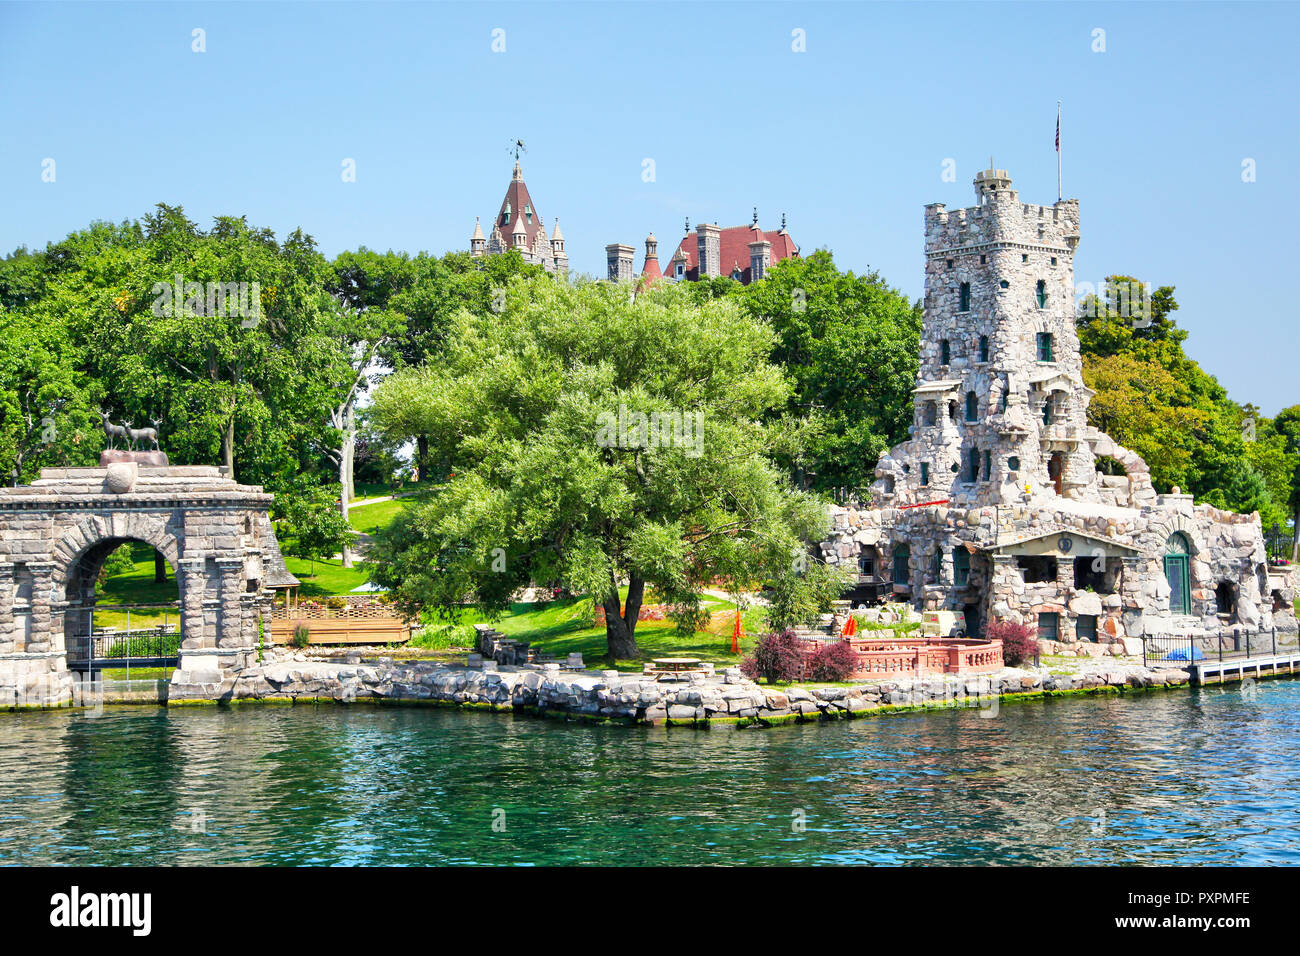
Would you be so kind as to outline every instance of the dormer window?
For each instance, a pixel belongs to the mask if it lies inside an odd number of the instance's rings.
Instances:
[[[526,204],[524,208],[524,215],[527,222],[531,224],[533,214],[530,205]]]
[[[508,225],[510,221],[512,210],[511,204],[507,201],[503,209],[501,216],[501,225]]]
[[[963,312],[970,312],[970,282],[961,282],[959,289],[959,306],[958,311]]]
[[[676,277],[683,278],[685,274],[685,268],[684,264],[679,262],[676,266],[675,273]]]

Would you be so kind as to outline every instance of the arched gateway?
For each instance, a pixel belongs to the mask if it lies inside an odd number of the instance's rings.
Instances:
[[[174,569],[179,593],[181,626],[179,660],[169,690],[168,700],[217,698],[225,681],[256,658],[261,624],[270,620],[271,587],[296,583],[286,569],[266,511],[273,499],[258,486],[239,485],[215,467],[172,467],[160,452],[105,451],[98,468],[45,469],[33,485],[0,490],[0,707],[9,702],[39,706],[71,701],[73,682],[68,666],[68,649],[89,633],[97,573],[110,552],[127,540],[151,544]]]

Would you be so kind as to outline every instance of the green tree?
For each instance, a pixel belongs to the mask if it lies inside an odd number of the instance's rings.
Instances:
[[[31,481],[41,466],[93,464],[101,445],[94,403],[99,393],[95,383],[81,372],[81,352],[69,336],[66,324],[57,317],[35,322],[25,309],[13,313],[0,306],[0,472],[6,480]]]
[[[464,310],[454,319],[440,364],[398,373],[377,388],[373,416],[384,429],[424,429],[434,449],[449,460],[456,475],[434,498],[404,511],[373,549],[375,579],[391,589],[408,612],[435,606],[451,613],[469,595],[491,613],[507,607],[511,594],[530,581],[592,595],[605,609],[609,656],[616,660],[637,658],[636,621],[647,583],[680,607],[718,576],[774,578],[786,590],[806,588],[808,576],[782,574],[803,552],[805,540],[825,537],[828,516],[823,501],[793,490],[768,457],[773,452],[793,453],[791,432],[764,417],[790,397],[784,374],[768,360],[773,336],[765,324],[745,315],[731,297],[698,304],[691,290],[663,282],[634,297],[629,286],[586,282],[573,286],[513,279],[498,312],[487,317]],[[418,404],[417,425],[396,411]]]
[[[329,487],[300,484],[291,490],[276,494],[276,515],[287,523],[290,533],[288,551],[293,556],[311,561],[314,575],[314,561],[343,551],[350,546],[355,537],[355,533],[341,514],[333,492]]]
[[[1155,487],[1166,491],[1175,484],[1205,503],[1246,513],[1259,510],[1263,516],[1281,513],[1270,489],[1280,484],[1266,472],[1277,467],[1269,446],[1251,449],[1261,423],[1254,411],[1231,400],[1223,386],[1183,351],[1188,332],[1178,327],[1172,315],[1178,308],[1173,287],[1165,286],[1150,290],[1132,276],[1109,276],[1105,289],[1081,302],[1077,320],[1086,382],[1097,391],[1089,410],[1089,421],[1147,459]]]
[[[911,394],[918,370],[921,317],[920,303],[911,303],[873,271],[861,276],[839,270],[828,251],[820,250],[806,258],[784,260],[771,269],[765,278],[736,293],[748,314],[768,320],[776,335],[772,359],[794,379],[794,389],[778,411],[792,422],[803,422],[808,433],[800,456],[784,462],[805,485],[822,490],[865,487],[874,479],[874,465],[883,451],[906,438],[911,418]]]

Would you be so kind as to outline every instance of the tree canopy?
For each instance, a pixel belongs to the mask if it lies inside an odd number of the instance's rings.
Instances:
[[[785,567],[804,564],[804,541],[823,538],[828,518],[823,501],[793,489],[770,455],[797,453],[790,430],[765,416],[789,400],[790,382],[771,360],[773,332],[728,297],[701,302],[692,290],[662,282],[635,296],[627,286],[588,282],[573,286],[515,278],[506,288],[500,311],[485,317],[463,310],[453,320],[441,363],[398,373],[378,388],[374,410],[376,424],[401,433],[423,428],[435,450],[450,460],[454,476],[430,502],[407,509],[376,547],[377,580],[392,589],[407,610],[433,606],[451,611],[469,595],[490,611],[505,609],[513,592],[531,581],[593,595],[604,607],[610,658],[636,658],[635,626],[647,583],[689,615],[704,587],[720,579],[751,584],[775,578],[787,589],[815,589],[830,573],[815,563],[800,575],[783,575]],[[619,587],[627,581],[627,599],[621,606]],[[418,425],[405,413],[414,406]]]

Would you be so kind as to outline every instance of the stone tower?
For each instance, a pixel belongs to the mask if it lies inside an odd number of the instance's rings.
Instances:
[[[938,203],[925,208],[926,274],[922,339],[911,439],[882,458],[877,470],[876,498],[903,504],[942,499],[989,504],[1021,499],[1026,490],[1079,498],[1096,477],[1085,412],[1092,393],[1084,384],[1074,316],[1073,254],[1079,239],[1078,200],[1061,200],[1050,206],[1021,203],[1006,171],[990,167],[975,176],[976,206],[950,211]]]

